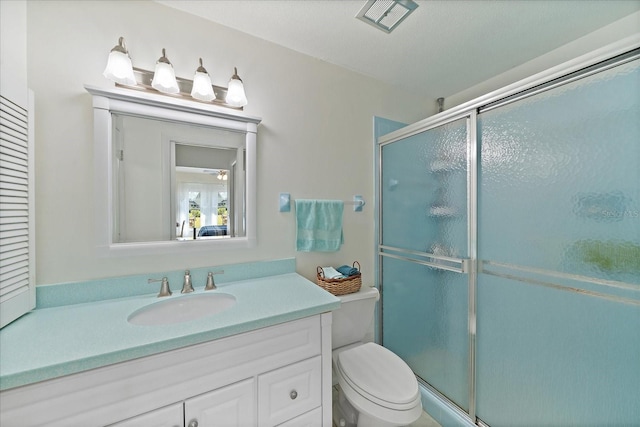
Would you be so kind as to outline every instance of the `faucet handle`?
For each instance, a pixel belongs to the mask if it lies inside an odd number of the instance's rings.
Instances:
[[[189,293],[194,292],[194,288],[192,286],[190,271],[186,270],[185,272],[183,284],[183,289],[182,287],[181,293]]]
[[[204,289],[205,291],[208,290],[213,290],[217,288],[214,281],[214,274],[224,274],[224,270],[218,270],[220,271],[213,272],[209,272],[207,278],[206,285]]]
[[[148,283],[150,283],[161,282],[161,286],[160,291],[157,296],[158,297],[163,297],[172,295],[172,293],[170,289],[168,279],[167,277],[163,277],[162,279],[148,279]]]
[[[213,274],[212,272],[208,272],[206,283],[204,290],[206,291],[209,290],[213,290],[217,288],[215,284]]]

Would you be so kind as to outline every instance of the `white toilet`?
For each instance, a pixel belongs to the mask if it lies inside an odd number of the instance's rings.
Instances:
[[[380,427],[405,426],[414,422],[420,417],[422,411],[421,398],[415,375],[402,359],[387,349],[372,342],[364,342],[373,320],[375,304],[380,297],[377,288],[362,288],[359,292],[340,296],[342,306],[333,312],[332,333],[333,382],[339,384],[340,388],[338,398],[334,403],[334,422],[337,427]]]

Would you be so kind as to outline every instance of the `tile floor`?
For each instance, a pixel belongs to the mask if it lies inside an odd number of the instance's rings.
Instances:
[[[415,422],[408,426],[406,427],[441,427],[441,425],[434,420],[430,415],[423,411],[423,412],[420,418]],[[333,423],[333,427],[336,427],[335,423]]]
[[[435,421],[430,415],[423,411],[423,412],[420,418],[415,422],[408,427],[441,427],[440,424]]]
[[[440,424],[435,421],[429,414],[423,411],[422,414],[418,420],[406,427],[441,427]],[[334,402],[334,407],[336,398],[337,400],[338,387],[340,386],[334,386],[332,391]],[[333,423],[333,427],[337,427],[335,423]]]

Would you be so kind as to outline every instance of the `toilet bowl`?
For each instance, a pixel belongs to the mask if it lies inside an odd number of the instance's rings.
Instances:
[[[332,353],[334,382],[339,384],[339,393],[334,412],[334,423],[340,427],[380,427],[405,426],[417,420],[422,412],[421,397],[416,377],[403,360],[391,351],[373,342],[354,341],[354,337],[364,338],[373,318],[373,310],[379,295],[375,288],[367,288],[356,294],[351,294],[340,297],[342,301],[341,308],[335,311],[332,325],[333,349]]]

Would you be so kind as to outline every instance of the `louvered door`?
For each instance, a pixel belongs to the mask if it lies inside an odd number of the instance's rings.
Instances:
[[[35,258],[33,213],[33,151],[30,139],[32,134],[29,113],[33,108],[26,109],[0,95],[0,328],[32,309],[35,304],[34,258]]]

